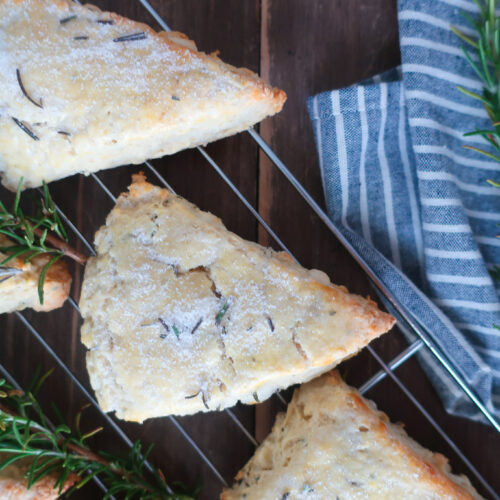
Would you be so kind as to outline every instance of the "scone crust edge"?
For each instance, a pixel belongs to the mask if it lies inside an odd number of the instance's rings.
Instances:
[[[222,62],[216,53],[208,54],[197,50],[195,42],[182,32],[174,31],[167,32],[162,30],[156,31],[148,25],[125,17],[113,12],[103,10],[91,3],[86,3],[78,7],[80,7],[102,13],[119,25],[126,27],[132,26],[140,29],[158,41],[167,45],[177,51],[179,48],[178,44],[172,43],[171,39],[176,38],[183,38],[187,44],[182,46],[183,50],[187,49],[193,54],[207,60],[211,60],[215,59]],[[246,79],[252,79],[256,85],[255,94],[255,99],[264,98],[270,98],[273,104],[273,108],[275,112],[279,112],[282,108],[287,96],[283,90],[269,85],[253,71],[243,67],[239,68],[224,62],[225,67],[232,69],[233,73],[237,74]],[[0,0],[0,5],[10,2],[17,4],[27,3],[35,1],[40,2],[50,3],[58,7],[62,10],[68,7],[72,7],[73,2],[70,0]]]
[[[282,427],[286,427],[288,418],[295,418],[298,406],[320,409],[322,399],[330,388],[342,392],[331,396],[342,400],[339,405],[348,404],[354,408],[357,413],[363,416],[371,432],[375,434],[377,442],[397,450],[400,455],[405,457],[413,467],[421,473],[421,482],[429,486],[437,498],[445,498],[459,500],[481,500],[482,498],[473,487],[466,476],[452,474],[447,458],[439,453],[433,452],[425,448],[408,436],[400,425],[391,423],[387,415],[383,412],[377,409],[375,403],[366,399],[355,389],[345,384],[337,371],[333,370],[295,390],[293,396],[286,413],[279,413],[270,434],[259,446],[254,455],[236,475],[235,480],[241,482],[248,474],[252,475],[252,464],[258,455],[273,446],[272,437],[278,435]],[[242,497],[236,492],[237,484],[231,489],[225,488],[220,496],[220,500],[237,500]],[[307,426],[307,421],[303,425]]]
[[[234,405],[238,400],[247,403],[261,401],[270,396],[270,388],[283,387],[310,380],[347,358],[354,355],[369,342],[391,328],[395,321],[391,316],[377,309],[372,301],[353,295],[347,295],[346,288],[326,283],[327,276],[318,271],[309,271],[296,264],[287,254],[273,252],[272,264],[277,274],[283,273],[290,277],[290,281],[301,282],[301,291],[312,290],[311,295],[320,295],[325,303],[331,303],[334,308],[347,309],[361,318],[362,330],[355,330],[346,337],[345,342],[334,349],[323,349],[320,353],[313,351],[314,355],[308,358],[306,370],[301,364],[291,364],[283,363],[278,373],[263,375],[259,380],[247,379],[245,383],[239,381],[237,391],[230,393],[227,398],[217,399],[209,410],[198,401],[196,409],[187,411],[186,407],[179,409],[177,415],[189,414],[201,411],[213,411],[219,401],[224,408]],[[84,318],[82,329],[82,341],[90,350],[87,354],[87,363],[92,383],[101,405],[105,411],[117,411],[117,417],[133,421],[141,421],[161,414],[151,414],[144,404],[135,404],[133,408],[122,410],[113,406],[111,397],[114,391],[108,391],[111,379],[116,390],[123,392],[124,386],[119,385],[115,370],[107,356],[96,344],[97,327],[91,320],[94,312],[88,310],[87,299],[91,300],[93,285],[89,288],[86,284],[99,278],[94,268],[99,260],[99,242],[104,240],[109,243],[107,232],[119,218],[123,212],[133,216],[143,206],[161,206],[171,200],[177,200],[177,196],[163,189],[146,182],[143,174],[133,175],[133,181],[127,193],[123,193],[118,199],[116,206],[119,211],[108,216],[106,223],[96,234],[98,257],[89,259],[86,270],[82,292],[81,308]],[[188,225],[190,219],[197,220],[195,215],[199,213],[208,218],[203,220],[214,232],[221,231],[227,239],[227,244],[244,251],[249,261],[254,254],[260,257],[263,247],[247,241],[228,231],[217,216],[201,211],[185,200],[179,199],[180,203],[176,205],[176,218],[181,218]],[[195,211],[194,217],[191,211]]]
[[[32,3],[39,9],[45,5],[54,6],[60,10],[62,15],[70,9],[80,12],[83,8],[101,14],[119,27],[131,30],[140,30],[147,34],[157,47],[166,46],[172,54],[177,54],[179,61],[185,61],[192,55],[198,63],[211,68],[211,75],[215,78],[223,79],[236,87],[241,84],[240,88],[232,93],[230,100],[222,97],[214,103],[217,121],[206,113],[205,120],[198,120],[188,131],[183,123],[181,131],[173,126],[174,121],[168,119],[168,114],[175,111],[163,98],[160,102],[166,105],[145,106],[141,118],[142,127],[140,132],[134,128],[118,131],[120,148],[112,144],[114,132],[106,122],[104,113],[98,117],[103,139],[96,141],[97,152],[89,144],[95,136],[95,130],[98,125],[91,115],[87,116],[87,126],[78,125],[78,115],[74,116],[70,108],[64,109],[64,116],[59,110],[49,111],[50,121],[65,122],[71,127],[75,126],[75,135],[68,141],[56,139],[51,125],[48,130],[40,129],[41,141],[33,141],[9,119],[0,124],[4,131],[18,134],[15,146],[0,143],[0,176],[2,184],[14,192],[21,177],[24,177],[23,188],[40,186],[43,180],[48,182],[77,173],[85,174],[126,164],[139,164],[147,159],[173,154],[180,150],[190,148],[235,134],[280,111],[286,99],[286,93],[269,85],[256,74],[244,68],[237,68],[220,60],[216,54],[208,54],[197,51],[194,43],[181,33],[156,31],[148,25],[131,20],[114,13],[103,11],[90,4],[83,6],[74,4],[68,0],[0,0],[0,6],[6,8],[10,5],[22,6]],[[25,117],[15,106],[5,116],[19,116],[29,124],[40,121],[29,114]],[[231,101],[239,101],[242,110],[240,114],[234,112],[235,107]],[[192,103],[181,109],[187,117],[193,108]],[[141,130],[150,130],[149,134],[144,135]],[[7,99],[13,98],[9,90]],[[186,89],[193,91],[192,85]],[[27,153],[19,154],[23,149]]]

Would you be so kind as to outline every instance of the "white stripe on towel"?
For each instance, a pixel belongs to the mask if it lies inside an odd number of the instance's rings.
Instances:
[[[491,357],[498,358],[500,361],[500,351],[498,351],[494,349],[490,349],[479,346],[473,344],[476,350],[484,355]],[[496,332],[500,334],[500,330],[496,330],[498,331]]]
[[[475,13],[479,12],[478,6],[474,3],[466,0],[439,0],[443,3],[445,3],[464,10],[469,10],[467,11]]]
[[[431,257],[452,259],[473,260],[482,258],[480,252],[475,250],[466,251],[454,250],[445,250],[430,248],[425,248],[424,251],[427,256]]]
[[[387,114],[387,108],[388,88],[387,83],[380,83],[381,99],[380,105],[381,111],[381,117],[377,149],[378,157],[381,169],[382,180],[384,193],[384,199],[390,244],[393,264],[401,270],[401,261],[397,236],[392,195],[392,182],[385,150],[385,144],[384,139]]]
[[[467,300],[459,299],[434,299],[434,303],[447,307],[457,307],[487,312],[493,312],[500,311],[500,303],[496,302],[490,303],[485,303]]]
[[[488,335],[493,335],[498,338],[499,334],[500,334],[500,330],[497,329],[493,327],[485,327],[481,325],[477,325],[468,323],[456,323],[457,328],[469,330]]]
[[[464,53],[459,47],[452,46],[437,42],[433,40],[426,39],[415,37],[404,37],[404,36],[400,38],[400,46],[415,46],[439,51],[440,52],[450,54],[456,56],[465,57]],[[473,57],[478,60],[477,56]]]
[[[458,198],[421,198],[421,202],[422,206],[437,207],[443,207],[462,206],[462,201]]]
[[[324,177],[323,158],[322,140],[321,127],[321,120],[315,120],[316,124],[316,139],[318,151],[318,155],[320,168],[321,177],[323,189],[323,192],[326,193],[326,186]],[[318,104],[318,96],[313,97],[313,107],[315,115],[319,117]]]
[[[471,232],[471,227],[467,224],[446,224],[430,223],[424,222],[423,227],[424,231],[436,232],[449,233],[467,233]]]
[[[482,108],[477,108],[470,106],[461,104],[425,91],[416,90],[406,91],[406,99],[419,99],[444,108],[449,110],[476,117],[487,118],[486,111]]]
[[[490,212],[486,211],[470,210],[465,208],[464,210],[467,215],[472,218],[486,220],[491,220],[500,222],[500,213],[498,212]]]
[[[472,184],[467,183],[460,180],[454,175],[450,173],[446,172],[418,171],[417,174],[418,178],[422,180],[433,181],[447,181],[454,182],[458,188],[464,191],[480,194],[496,196],[500,196],[500,189],[488,186],[479,186]]]
[[[419,64],[403,64],[403,72],[423,74],[457,85],[477,90],[482,90],[483,86],[478,80],[465,77],[431,66]]]
[[[430,281],[440,283],[456,284],[472,286],[478,286],[491,285],[491,278],[487,276],[477,277],[462,276],[428,273],[427,277]]]
[[[459,164],[470,167],[479,168],[486,170],[498,171],[498,162],[488,161],[486,160],[472,159],[458,154],[444,146],[430,145],[424,144],[422,145],[415,145],[414,148],[415,153],[420,154],[432,154],[441,155],[451,159],[456,163]]]
[[[484,144],[484,140],[481,136],[477,135],[470,136],[464,137],[465,132],[448,127],[434,120],[427,118],[410,118],[409,123],[411,127],[421,127],[430,128],[446,134],[451,136],[464,142],[464,144],[467,142],[473,142],[477,143]]]
[[[498,238],[492,237],[476,236],[475,238],[478,243],[480,243],[492,246],[500,246],[500,239]]]
[[[429,14],[417,11],[409,10],[403,10],[398,13],[398,20],[410,20],[423,22],[430,25],[449,31],[451,24],[449,21],[445,21],[440,18],[433,16]],[[467,26],[455,24],[454,25],[458,30],[467,35],[476,35],[476,31]]]
[[[358,86],[357,90],[358,106],[361,112],[360,114],[361,126],[361,142],[360,165],[360,216],[363,236],[367,241],[368,243],[372,244],[371,234],[369,221],[368,198],[365,165],[368,140],[368,126],[367,117],[365,112],[365,105],[364,86]]]
[[[342,210],[341,217],[341,221],[344,226],[349,227],[346,218],[348,206],[348,170],[347,151],[345,137],[344,120],[343,116],[340,112],[340,97],[338,92],[332,92],[331,94],[332,110],[335,117],[339,168],[341,187]]]

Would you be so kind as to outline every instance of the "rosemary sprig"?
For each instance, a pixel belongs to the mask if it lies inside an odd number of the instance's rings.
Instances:
[[[0,453],[7,458],[0,462],[0,471],[22,459],[30,459],[30,465],[25,474],[29,488],[49,474],[55,478],[54,488],[61,494],[68,482],[74,482],[67,495],[81,488],[97,475],[107,488],[104,500],[114,497],[127,499],[153,500],[194,500],[197,494],[169,493],[163,474],[160,470],[146,471],[145,462],[151,450],[151,445],[143,455],[140,442],[136,442],[125,459],[103,451],[93,452],[87,444],[88,439],[102,429],[82,433],[80,427],[82,412],[77,413],[73,429],[66,425],[57,412],[60,422],[54,426],[50,424],[40,407],[36,395],[46,376],[31,385],[26,393],[15,389],[4,380],[0,378]]]
[[[20,256],[26,263],[40,255],[49,255],[49,259],[42,269],[38,281],[38,292],[40,303],[43,304],[43,286],[47,273],[52,265],[65,255],[82,264],[86,261],[86,257],[71,247],[68,243],[68,236],[58,214],[45,181],[43,184],[42,195],[37,204],[37,209],[34,216],[25,215],[20,205],[21,197],[21,189],[23,180],[21,177],[16,194],[14,204],[10,212],[0,200],[0,233],[8,237],[12,244],[7,246],[0,246],[0,252],[8,255],[0,262],[0,266],[4,266],[14,259]]]
[[[459,86],[461,92],[481,102],[485,108],[492,123],[492,129],[477,129],[464,135],[467,136],[480,135],[500,154],[500,17],[496,16],[497,0],[474,0],[479,7],[480,13],[477,19],[471,19],[467,14],[463,15],[473,26],[477,32],[477,40],[464,34],[454,27],[450,29],[467,44],[461,48],[465,56],[483,84],[483,89],[481,94],[476,93]],[[500,156],[486,151],[482,149],[469,146],[464,147],[475,150],[500,162]]]
[[[480,12],[476,20],[472,19],[467,15],[463,14],[466,19],[473,25],[477,32],[477,40],[464,34],[454,27],[451,28],[454,33],[463,40],[474,54],[474,59],[465,46],[461,47],[465,56],[483,84],[483,89],[481,94],[470,91],[462,87],[458,87],[463,93],[481,102],[486,110],[492,123],[492,129],[477,129],[464,135],[467,136],[480,135],[494,148],[495,154],[481,148],[465,145],[464,147],[478,152],[500,163],[500,16],[497,16],[496,11],[498,0],[475,0]],[[500,267],[496,265],[491,273],[494,279],[500,280]],[[492,186],[500,188],[500,183],[492,180],[487,180]]]

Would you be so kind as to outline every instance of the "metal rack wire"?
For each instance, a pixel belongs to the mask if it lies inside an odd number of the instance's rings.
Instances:
[[[342,233],[331,221],[321,208],[269,146],[254,129],[248,129],[249,135],[304,199],[316,214],[345,247],[366,273],[375,287],[385,298],[391,312],[397,317],[400,328],[414,333],[419,338],[386,364],[370,345],[366,349],[380,366],[380,370],[358,388],[364,394],[388,376],[397,385],[410,401],[460,458],[476,479],[494,499],[500,500],[499,496],[425,408],[414,396],[394,372],[399,367],[423,349],[427,349],[438,359],[449,374],[470,398],[495,429],[500,432],[500,425],[477,397],[453,366],[449,359],[434,343],[431,337],[411,315],[406,311],[345,238]],[[112,417],[101,410],[97,402],[85,386],[66,365],[23,314],[16,312],[15,316],[77,387],[82,394],[99,413],[116,435],[129,447],[134,444],[116,421]],[[292,252],[286,247],[279,237],[243,195],[204,148],[198,147],[199,152],[235,194],[281,249],[293,256]],[[169,420],[221,485],[228,485],[221,473],[175,417],[169,416]],[[93,246],[59,207],[57,208],[61,218],[92,255],[96,255]],[[257,446],[258,442],[251,433],[229,408],[224,411],[233,423],[239,428],[242,434],[253,446]],[[168,31],[169,27],[147,0],[136,0],[142,5],[164,30]],[[168,190],[174,191],[164,178],[150,162],[146,161],[145,166]],[[92,178],[112,202],[116,201],[115,196],[96,174],[91,174]],[[0,363],[0,373],[17,386],[17,383],[9,372]],[[69,303],[79,315],[80,312],[77,303],[70,298]],[[286,405],[286,401],[281,394],[275,393],[281,404]],[[96,478],[98,485],[102,491],[106,491],[104,485]],[[152,466],[146,461],[147,467]]]

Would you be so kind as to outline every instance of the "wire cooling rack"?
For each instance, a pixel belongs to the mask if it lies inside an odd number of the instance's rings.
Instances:
[[[412,332],[417,340],[410,344],[389,362],[385,362],[370,345],[366,349],[380,367],[379,371],[358,388],[362,394],[373,388],[387,376],[398,386],[408,399],[463,462],[473,476],[494,499],[500,500],[499,496],[449,436],[394,372],[398,368],[420,351],[427,350],[436,357],[451,377],[471,400],[494,428],[500,433],[500,424],[463,379],[448,358],[433,341],[431,336],[391,293],[363,259],[350,244],[339,230],[277,155],[253,128],[246,131],[252,139],[290,183],[367,274],[372,284],[383,298],[389,310],[398,319],[398,325],[403,331]],[[44,339],[36,327],[31,324],[24,314],[15,311],[14,315],[60,368],[68,376],[85,398],[96,410],[119,439],[129,447],[133,447],[133,442],[122,428],[112,417],[101,410],[96,400],[87,388],[68,367],[54,350]],[[203,147],[197,147],[199,152],[262,226],[281,249],[295,257],[278,236]],[[227,486],[227,482],[214,464],[176,418],[170,415],[169,420],[218,482],[223,486]],[[66,224],[92,255],[95,255],[95,250],[79,229],[56,204],[57,210]],[[259,445],[257,441],[231,409],[225,409],[226,413],[240,430],[243,438],[255,446]],[[147,0],[135,0],[143,6],[164,30],[169,31],[169,27]],[[114,203],[117,199],[103,181],[95,174],[90,174],[92,182],[96,182],[106,196]],[[175,192],[160,173],[150,162],[146,161],[144,166],[166,188]],[[18,383],[4,366],[0,363],[0,373],[14,385],[19,387]],[[69,304],[80,315],[78,304],[70,297]],[[102,491],[106,493],[106,486],[96,477],[95,482]],[[286,405],[286,401],[280,393],[275,394],[282,405]],[[151,464],[146,460],[146,467],[152,468]]]

